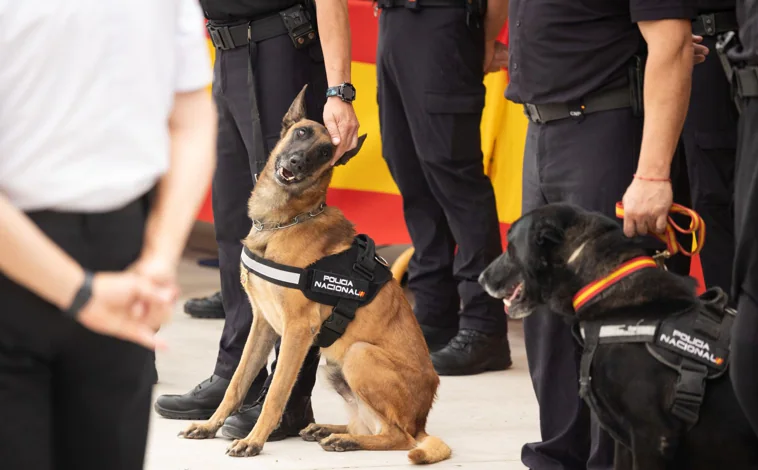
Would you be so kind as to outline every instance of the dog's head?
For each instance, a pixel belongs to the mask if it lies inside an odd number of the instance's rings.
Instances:
[[[574,316],[572,298],[592,277],[592,264],[609,251],[598,253],[596,245],[587,247],[594,239],[612,231],[620,231],[620,227],[615,221],[568,204],[551,204],[527,213],[512,224],[507,236],[507,250],[489,265],[479,278],[479,282],[492,297],[503,299],[509,316],[513,318],[523,318],[531,314],[540,306],[547,305],[552,311],[565,316]],[[606,264],[614,261],[605,260]]]
[[[306,118],[305,94],[307,88],[307,84],[297,96],[291,105],[282,122],[281,138],[272,152],[269,164],[265,170],[272,172],[273,180],[291,194],[298,194],[318,184],[330,175],[332,167],[330,163],[336,149],[326,128],[321,124]],[[353,149],[345,153],[336,164],[345,164],[359,152],[367,135],[363,135],[358,140],[358,145]]]

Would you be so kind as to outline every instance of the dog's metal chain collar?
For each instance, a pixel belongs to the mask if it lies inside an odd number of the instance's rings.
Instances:
[[[298,224],[315,217],[324,212],[326,204],[322,202],[316,209],[299,214],[293,218],[286,222],[268,223],[263,222],[257,219],[253,219],[253,228],[257,231],[270,231],[284,229]]]

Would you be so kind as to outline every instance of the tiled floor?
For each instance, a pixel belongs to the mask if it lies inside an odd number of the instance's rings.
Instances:
[[[443,377],[437,402],[429,417],[428,432],[443,439],[454,451],[450,460],[433,465],[432,469],[508,470],[525,469],[519,461],[521,444],[538,438],[537,406],[527,371],[521,324],[512,322],[510,335],[513,352],[514,366],[511,370],[466,377]],[[220,436],[214,440],[196,441],[180,439],[176,434],[188,424],[184,421],[165,420],[154,413],[151,423],[146,470],[203,470],[248,469],[317,470],[369,468],[375,470],[385,470],[411,467],[404,452],[355,452],[337,453],[325,452],[318,445],[295,438],[279,442],[267,443],[260,455],[252,458],[232,458],[223,454],[230,441]],[[155,387],[155,395],[166,393],[184,393],[212,373],[222,326],[222,320],[195,320],[183,313],[179,303],[174,320],[160,332],[168,342],[170,350],[158,353],[159,384]],[[218,287],[218,272],[214,269],[199,267],[190,254],[182,263],[180,278],[184,299],[214,292]],[[319,380],[313,392],[316,421],[331,423],[344,423],[346,415],[340,397]]]

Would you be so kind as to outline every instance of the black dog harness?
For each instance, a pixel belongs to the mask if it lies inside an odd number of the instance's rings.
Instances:
[[[719,288],[713,287],[700,296],[700,302],[695,307],[660,320],[628,320],[620,323],[606,320],[580,321],[574,330],[574,335],[583,347],[580,369],[580,395],[602,422],[611,426],[607,430],[615,440],[629,442],[628,432],[617,425],[619,418],[608,416],[610,412],[599,406],[599,399],[592,387],[591,376],[592,361],[599,345],[604,344],[644,343],[648,351],[657,361],[678,372],[678,377],[670,406],[671,413],[682,421],[688,430],[698,422],[700,408],[705,394],[706,380],[721,377],[728,369],[731,329],[735,316],[735,311],[727,306],[727,295]],[[579,311],[610,285],[641,269],[656,268],[653,258],[643,257],[627,262],[607,277],[594,282],[578,293],[574,300],[575,309]],[[588,289],[593,292],[586,296]]]
[[[393,277],[386,261],[377,255],[374,241],[366,235],[361,234],[355,237],[349,249],[320,259],[305,268],[301,268],[279,264],[256,255],[244,246],[241,261],[246,270],[276,285],[300,290],[310,300],[334,307],[331,314],[323,323],[315,344],[322,348],[329,347],[344,334],[349,324],[355,317],[356,310],[372,301],[383,285]]]

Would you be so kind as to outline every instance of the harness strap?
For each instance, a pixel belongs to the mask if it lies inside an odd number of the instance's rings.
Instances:
[[[340,298],[334,307],[331,314],[322,324],[321,329],[314,342],[319,348],[326,348],[330,346],[335,342],[343,335],[350,323],[355,318],[355,314],[361,303],[355,300],[344,298]],[[353,271],[366,280],[371,282],[374,278],[374,270],[376,266],[375,253],[375,242],[366,235],[360,234],[355,239],[356,243],[361,249],[355,263],[353,265]]]
[[[706,366],[684,357],[678,369],[679,376],[675,386],[673,402],[671,409],[672,413],[686,424],[688,429],[695,425],[699,418],[699,413],[705,394],[705,381],[708,375],[708,370]]]
[[[599,341],[600,324],[595,322],[590,322],[585,324],[583,330],[584,350],[582,355],[580,364],[579,395],[582,399],[589,400],[594,400],[593,394],[590,393],[591,377],[591,366]]]
[[[260,257],[252,252],[244,245],[241,257],[241,262],[248,270],[270,282],[280,286],[298,289],[302,290],[307,280],[306,270],[291,266],[280,264]]]
[[[686,256],[690,257],[697,254],[701,251],[705,241],[705,223],[701,217],[694,211],[678,204],[673,204],[670,210],[670,214],[680,214],[688,216],[691,221],[688,229],[684,229],[675,223],[669,214],[667,226],[664,234],[653,233],[657,238],[666,244],[668,255],[673,255],[680,253]],[[683,247],[678,241],[676,237],[676,232],[687,234],[691,234],[695,248],[689,251]],[[624,219],[624,210],[622,202],[616,203],[616,217]]]

